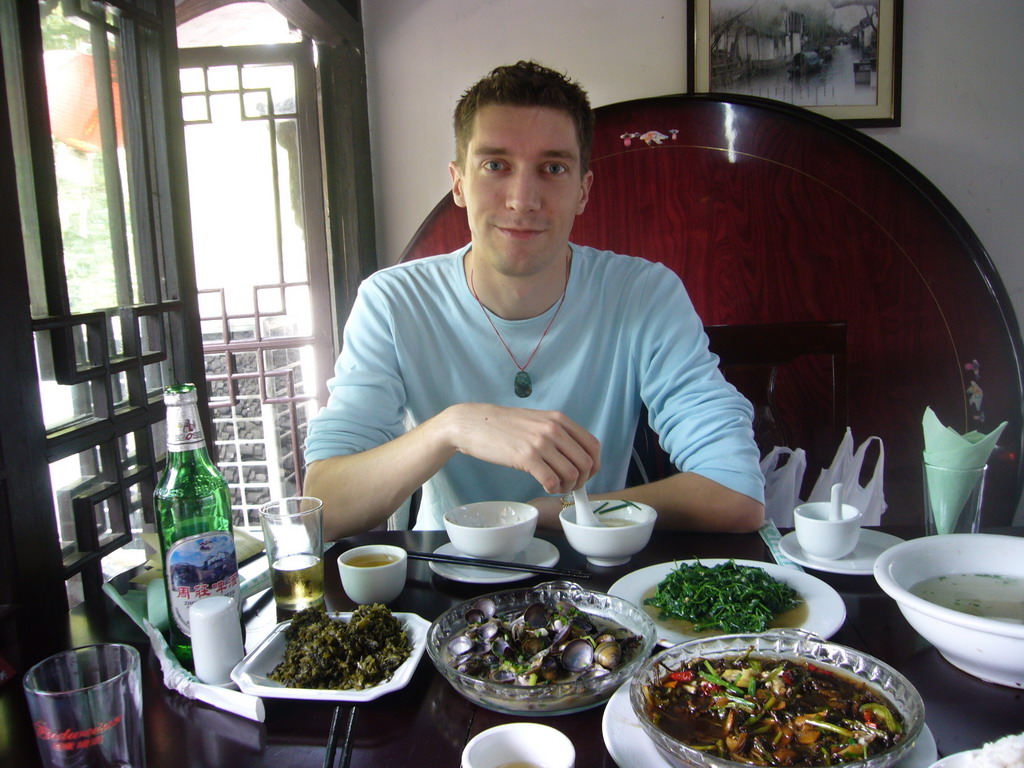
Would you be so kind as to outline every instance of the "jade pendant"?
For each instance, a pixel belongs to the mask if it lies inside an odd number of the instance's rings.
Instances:
[[[514,391],[516,395],[521,398],[529,397],[532,393],[532,381],[528,371],[522,370],[516,374],[514,381]]]

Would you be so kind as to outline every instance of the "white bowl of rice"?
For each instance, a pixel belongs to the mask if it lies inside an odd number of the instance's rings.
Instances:
[[[963,752],[948,756],[934,763],[930,768],[1021,768],[1024,764],[1024,734],[1017,734],[1004,737],[994,742],[989,743],[980,749]]]
[[[527,547],[532,541],[537,526],[539,513],[536,507],[525,503],[506,501],[487,501],[468,504],[453,508],[445,513],[443,518],[444,526],[451,542],[459,552],[470,557],[510,559]]]

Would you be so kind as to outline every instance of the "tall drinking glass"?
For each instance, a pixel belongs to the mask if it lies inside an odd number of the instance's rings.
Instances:
[[[23,683],[43,764],[47,768],[145,768],[142,710],[142,697],[139,652],[132,647],[119,644],[100,644],[72,649],[49,657],[29,669],[24,678]]]
[[[926,535],[961,533],[978,533],[980,525],[980,515],[987,467],[964,469],[933,466],[926,463],[924,467],[924,499]]]
[[[271,573],[271,582],[279,617],[285,618],[296,612],[324,602],[323,532],[322,501],[311,497],[290,497],[265,504],[259,511]]]

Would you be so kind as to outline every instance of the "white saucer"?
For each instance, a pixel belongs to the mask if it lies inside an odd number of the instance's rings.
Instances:
[[[857,546],[848,556],[835,560],[822,560],[813,558],[802,549],[797,540],[795,530],[782,537],[780,547],[783,554],[794,562],[809,568],[830,573],[854,575],[872,575],[875,559],[884,551],[904,541],[900,537],[869,528],[861,528]]]
[[[645,733],[629,701],[629,682],[619,688],[607,703],[602,722],[602,730],[605,744],[612,758],[620,768],[672,768],[671,764],[660,754],[653,741]],[[926,724],[915,744],[902,760],[897,763],[893,768],[929,768],[937,758],[936,741]]]
[[[516,571],[458,565],[441,562],[430,561],[428,565],[438,575],[459,582],[486,584],[504,583],[522,580],[537,575],[527,571]],[[560,553],[553,543],[534,537],[529,545],[509,561],[522,564],[545,566],[553,566],[559,561]],[[435,550],[435,554],[465,556],[449,542]]]

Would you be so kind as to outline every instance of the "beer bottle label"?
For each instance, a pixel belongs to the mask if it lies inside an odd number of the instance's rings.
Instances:
[[[180,409],[182,416],[174,423],[168,422],[167,449],[172,452],[193,450],[206,447],[201,422],[194,416],[194,409]],[[188,414],[189,410],[193,410],[193,414]]]
[[[181,538],[166,551],[165,576],[169,592],[169,606],[172,619],[183,634],[190,637],[189,608],[193,603],[206,597],[217,596],[235,597],[236,605],[240,606],[240,589],[233,535],[229,532],[213,531],[207,533]]]

